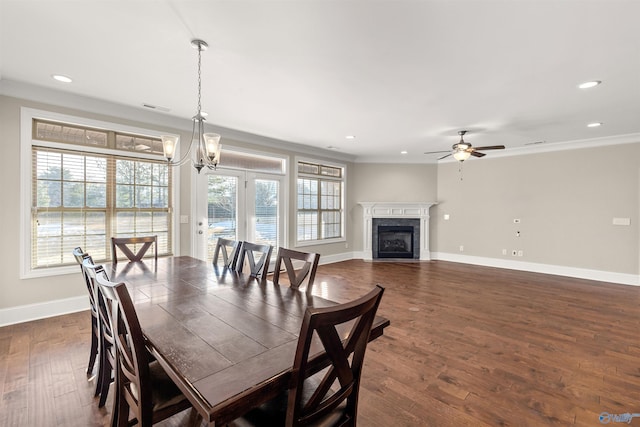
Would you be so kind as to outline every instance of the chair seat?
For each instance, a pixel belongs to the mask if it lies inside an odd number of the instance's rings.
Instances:
[[[287,408],[288,393],[283,393],[278,397],[250,411],[242,417],[235,420],[227,425],[227,427],[272,427],[285,425]],[[346,413],[346,402],[343,402],[340,406],[324,418],[308,425],[314,427],[330,427],[346,425],[350,425],[349,418]]]
[[[286,421],[286,417],[289,391],[285,391],[270,401],[250,411],[242,417],[235,420],[226,427],[241,427],[284,426]],[[346,401],[345,401],[322,419],[308,425],[314,427],[329,427],[345,425],[349,425],[349,418],[346,412]],[[305,387],[303,393],[303,400],[308,400],[313,392],[317,387],[321,380],[320,375],[307,378],[305,382]],[[333,386],[332,390],[337,390]]]
[[[185,409],[190,407],[190,404],[184,395],[166,373],[158,361],[154,361],[149,364],[150,377],[151,375],[152,393],[153,411],[157,412],[169,407],[184,403]]]

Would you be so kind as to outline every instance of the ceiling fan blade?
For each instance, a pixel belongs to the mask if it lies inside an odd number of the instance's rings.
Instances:
[[[478,157],[482,157],[486,155],[487,154],[483,153],[473,150],[474,151],[470,151],[470,154],[473,156]]]
[[[422,153],[424,154],[432,154],[445,153],[450,151],[452,150],[443,150],[441,151],[437,151],[427,152]]]
[[[450,153],[446,155],[437,159],[437,160],[441,160],[448,157],[452,155],[452,153]]]
[[[478,147],[474,147],[475,150],[490,150],[501,149],[505,149],[505,146],[503,145],[496,145],[492,146],[488,146]]]

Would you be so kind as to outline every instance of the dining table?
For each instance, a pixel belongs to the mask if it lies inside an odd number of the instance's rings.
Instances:
[[[213,426],[224,425],[288,389],[296,349],[303,316],[307,308],[335,306],[337,302],[303,291],[261,280],[188,256],[160,257],[156,260],[113,264],[109,266],[111,282],[124,282],[134,301],[136,310],[149,350],[207,423]],[[318,370],[329,364],[320,341],[312,343],[311,355]],[[376,316],[370,334],[370,341],[382,336],[390,321],[382,316]],[[344,325],[340,330],[346,336],[349,325]]]

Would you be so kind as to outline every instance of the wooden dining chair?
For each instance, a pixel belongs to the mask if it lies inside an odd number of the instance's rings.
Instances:
[[[236,271],[243,273],[245,261],[248,265],[250,271],[249,275],[262,281],[266,280],[273,246],[267,244],[265,245],[260,245],[245,241],[241,243],[236,266]]]
[[[115,346],[114,333],[110,317],[111,306],[105,299],[100,288],[97,283],[97,276],[101,276],[108,280],[108,276],[103,266],[94,264],[91,257],[87,256],[83,261],[82,266],[94,289],[98,316],[100,333],[99,346],[99,365],[96,386],[95,396],[100,396],[98,406],[103,407],[106,402],[110,386],[114,379],[115,353]]]
[[[95,289],[92,285],[83,267],[83,259],[88,256],[79,246],[73,249],[73,255],[80,268],[83,279],[88,292],[90,305],[91,319],[91,340],[89,360],[86,373],[88,378],[92,376],[99,351],[99,338],[100,340],[99,324],[97,308],[95,296]]]
[[[111,307],[111,320],[115,339],[116,377],[115,382],[116,390],[112,425],[127,426],[136,423],[142,427],[150,426],[191,407],[190,403],[156,360],[152,358],[145,344],[145,340],[134,305],[125,284],[110,282],[103,274],[95,276],[106,303]]]
[[[292,288],[297,290],[306,279],[306,292],[310,294],[313,284],[318,264],[321,254],[302,252],[285,248],[279,248],[277,255],[273,277],[274,284],[281,284],[281,278],[280,274],[283,267],[287,274],[288,284]],[[295,260],[303,262],[302,267],[296,270],[294,264]]]
[[[221,254],[224,268],[235,269],[239,251],[242,242],[234,240],[222,238],[218,238],[215,248],[212,262],[213,266],[217,266],[219,260]]]
[[[126,237],[111,237],[112,263],[117,264],[118,260],[116,248],[118,248],[129,260],[134,262],[141,261],[144,256],[150,247],[154,244],[155,254],[155,259],[157,262],[158,254],[157,234],[152,236]],[[130,246],[142,244],[136,253],[133,252]]]
[[[284,426],[288,427],[312,425],[333,426],[356,426],[359,388],[364,358],[371,328],[384,291],[380,285],[362,297],[350,302],[330,307],[314,308],[307,308],[303,320],[297,346],[285,405],[281,404],[283,400],[278,398],[251,411],[228,425],[233,427],[264,426]],[[322,350],[326,351],[328,367],[317,369],[317,355]]]

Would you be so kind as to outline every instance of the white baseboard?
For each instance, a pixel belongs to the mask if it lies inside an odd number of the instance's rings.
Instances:
[[[321,255],[319,262],[320,265],[324,264],[328,264],[355,259],[359,259],[358,253],[354,252],[347,252],[343,253],[330,255]]]
[[[60,315],[86,310],[90,309],[88,296],[75,297],[38,303],[0,309],[0,327]]]
[[[432,259],[501,268],[557,275],[599,281],[628,285],[640,286],[640,277],[637,275],[588,269],[527,262],[492,258],[463,255],[447,253],[433,252]]]

